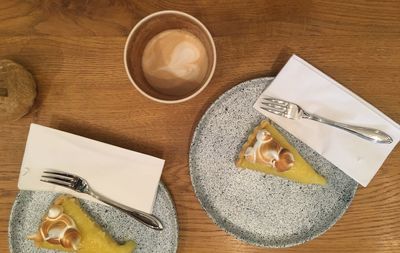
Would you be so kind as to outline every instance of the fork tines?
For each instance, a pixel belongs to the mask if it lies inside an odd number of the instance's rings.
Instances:
[[[289,102],[279,99],[271,97],[265,97],[262,99],[269,101],[273,103],[278,104],[285,106],[286,106],[290,103]]]
[[[41,177],[40,181],[66,187],[71,187],[75,176],[74,175],[58,171],[57,171],[51,170],[53,171],[44,171]]]
[[[263,98],[263,100],[265,100],[260,103],[264,106],[259,107],[271,113],[278,114],[276,115],[282,116],[287,112],[289,103],[285,101],[270,97]]]

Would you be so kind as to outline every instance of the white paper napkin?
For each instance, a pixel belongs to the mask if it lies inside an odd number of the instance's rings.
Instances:
[[[77,193],[62,187],[46,183],[40,181],[42,171],[46,169],[55,169],[76,174],[85,178],[96,191],[127,206],[146,212],[151,214],[164,164],[164,160],[147,155],[114,146],[79,136],[35,124],[31,124],[19,177],[18,187],[22,190],[30,190],[64,192],[89,200],[98,201],[88,195]]]
[[[337,82],[297,56],[293,55],[274,80],[255,103],[254,108],[272,120],[316,151],[362,185],[366,187],[387,157],[399,141],[400,135],[400,126],[374,107],[347,89]],[[304,119],[296,120],[291,120],[263,111],[260,106],[262,96],[271,96],[293,102],[299,105],[308,112],[316,114],[326,118],[345,123],[380,129],[390,135],[393,139],[393,144],[376,144],[365,140],[339,129],[313,121]]]

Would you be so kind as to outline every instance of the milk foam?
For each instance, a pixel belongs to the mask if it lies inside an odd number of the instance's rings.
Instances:
[[[197,48],[191,43],[184,41],[175,46],[172,52],[170,57],[171,57],[169,62],[167,62],[167,66],[160,67],[159,70],[167,71],[173,75],[180,78],[188,80],[197,80],[200,72],[200,67],[197,63],[200,57],[200,53],[198,48]]]
[[[144,50],[142,61],[142,68],[147,81],[155,88],[163,91],[167,93],[187,92],[193,90],[202,83],[208,68],[208,60],[205,47],[197,37],[188,31],[176,29],[172,29],[160,33],[155,36],[149,41]]]

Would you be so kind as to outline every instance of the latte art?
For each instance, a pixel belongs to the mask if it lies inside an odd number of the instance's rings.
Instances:
[[[167,65],[159,68],[156,72],[164,71],[174,77],[178,77],[187,80],[191,80],[195,81],[199,79],[200,70],[200,66],[198,66],[197,62],[200,57],[200,54],[197,49],[193,47],[193,45],[185,41],[175,46],[175,47],[171,54],[169,62],[166,62]]]
[[[146,46],[143,53],[142,63],[142,67],[145,77],[151,86],[158,90],[162,91],[167,94],[175,94],[179,93],[184,94],[192,91],[201,85],[206,75],[208,67],[208,59],[205,47],[197,37],[188,31],[176,29],[163,31],[151,39]]]

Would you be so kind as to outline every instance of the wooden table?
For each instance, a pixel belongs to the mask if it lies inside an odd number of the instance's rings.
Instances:
[[[374,105],[396,121],[400,121],[400,5],[397,0],[376,2],[342,0],[338,1],[208,1],[204,0],[186,1],[19,1],[2,0],[0,4],[0,56],[14,60],[26,66],[34,75],[39,86],[39,93],[34,110],[18,121],[0,125],[0,252],[8,252],[7,230],[10,211],[17,192],[17,181],[29,124],[34,122],[130,149],[165,158],[166,164],[162,177],[171,192],[177,207],[180,229],[179,252],[400,252],[400,148],[395,149],[367,188],[360,187],[350,208],[334,227],[318,238],[301,246],[279,250],[257,248],[241,242],[226,234],[207,217],[193,193],[188,170],[188,151],[193,129],[207,107],[222,93],[242,81],[255,77],[276,75],[292,53],[298,54]],[[218,54],[218,62],[214,78],[208,88],[199,96],[188,102],[174,105],[165,105],[150,101],[139,94],[130,83],[125,72],[122,59],[125,40],[130,30],[140,19],[153,12],[167,9],[174,9],[184,11],[200,19],[209,29],[214,37]]]

